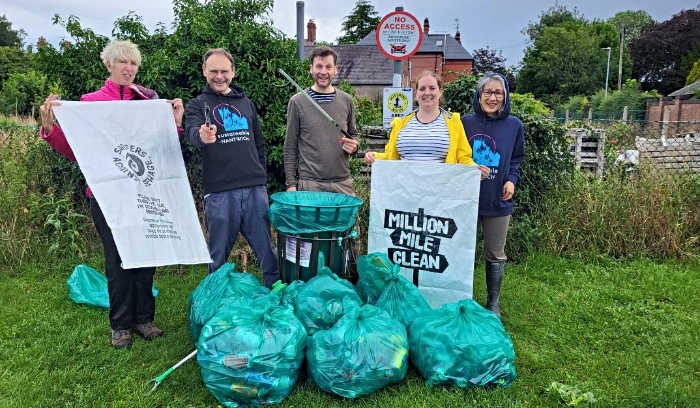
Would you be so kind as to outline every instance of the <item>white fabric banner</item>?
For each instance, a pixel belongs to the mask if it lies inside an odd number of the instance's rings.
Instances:
[[[163,100],[80,102],[61,101],[61,105],[54,107],[55,114],[75,155],[80,168],[110,227],[125,269],[176,264],[210,263],[211,259],[199,221],[186,172],[172,112],[172,106]]]
[[[446,303],[453,303],[466,298],[472,298],[473,288],[473,279],[480,180],[480,173],[477,166],[423,163],[412,161],[386,161],[378,160],[372,164],[371,179],[370,214],[368,237],[368,253],[379,252],[387,253],[391,261],[402,266],[401,271],[406,278],[415,283],[432,308],[437,308]]]

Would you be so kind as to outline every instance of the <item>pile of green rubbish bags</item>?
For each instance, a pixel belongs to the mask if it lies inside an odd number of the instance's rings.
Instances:
[[[280,403],[290,394],[301,373],[325,392],[348,398],[356,398],[370,394],[403,379],[408,371],[409,358],[428,386],[449,385],[465,387],[509,386],[516,379],[515,356],[512,342],[498,317],[469,298],[432,310],[416,287],[400,274],[400,267],[391,263],[386,254],[374,253],[358,258],[359,281],[356,286],[341,278],[324,265],[309,282],[295,281],[288,285],[278,282],[270,291],[251,274],[235,272],[233,264],[228,263],[206,277],[190,295],[188,306],[191,338],[196,342],[197,358],[205,385],[224,407]]]

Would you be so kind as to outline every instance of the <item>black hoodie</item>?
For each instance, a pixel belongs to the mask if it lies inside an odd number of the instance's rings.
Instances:
[[[246,97],[244,91],[239,87],[231,85],[231,92],[225,95],[216,92],[207,85],[201,94],[187,104],[185,112],[185,134],[192,145],[201,148],[202,158],[202,185],[204,194],[266,184],[267,177],[265,163],[264,141],[256,108],[251,100]],[[209,107],[211,124],[217,126],[216,142],[212,144],[204,144],[199,136],[200,126],[205,123],[206,107]]]

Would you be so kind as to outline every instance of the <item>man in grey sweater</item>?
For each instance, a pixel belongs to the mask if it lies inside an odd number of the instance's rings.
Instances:
[[[330,47],[315,47],[310,54],[310,72],[315,82],[306,92],[352,137],[346,137],[302,94],[298,93],[289,100],[287,112],[287,125],[284,149],[284,161],[287,191],[306,190],[335,192],[355,196],[349,165],[349,156],[356,152],[359,146],[356,125],[354,104],[351,96],[333,86],[332,82],[338,71],[337,62],[337,54]]]
[[[355,192],[350,172],[349,159],[351,155],[357,152],[359,145],[354,103],[351,96],[333,86],[332,81],[338,72],[336,52],[328,47],[315,47],[310,53],[310,71],[315,83],[306,91],[313,99],[350,137],[343,135],[335,125],[300,92],[293,96],[288,103],[287,116],[287,125],[284,149],[284,160],[286,184],[287,191],[319,191],[339,193],[355,196]],[[359,240],[354,239],[350,249],[350,258],[347,270],[342,275],[353,282],[357,282],[356,261],[359,255]],[[356,222],[355,229],[359,229]]]

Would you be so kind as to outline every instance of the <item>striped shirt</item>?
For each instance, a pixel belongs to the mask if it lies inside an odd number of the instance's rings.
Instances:
[[[309,88],[308,91],[310,96],[319,104],[330,103],[334,98],[336,94],[335,91],[331,93],[320,93],[315,91],[311,88]]]
[[[450,140],[446,123],[442,115],[431,122],[427,123],[420,122],[415,115],[399,132],[397,140],[397,150],[401,160],[408,160],[444,163],[447,155]]]

